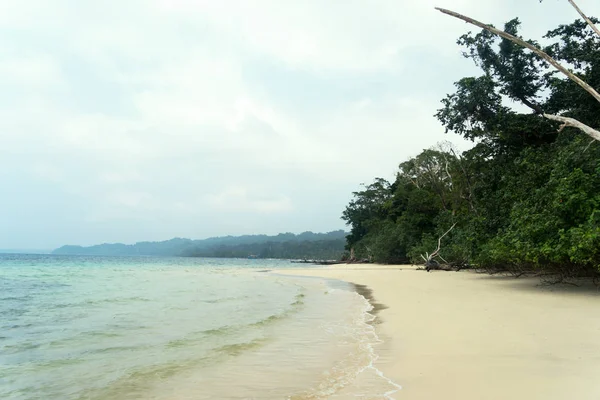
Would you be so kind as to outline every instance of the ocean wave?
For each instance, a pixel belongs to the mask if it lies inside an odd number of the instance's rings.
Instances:
[[[354,339],[357,340],[360,350],[366,357],[367,364],[355,370],[350,372],[350,374],[342,378],[337,384],[341,387],[348,383],[349,379],[355,380],[357,376],[367,371],[371,372],[376,376],[387,386],[387,390],[380,394],[381,398],[393,400],[392,395],[401,390],[402,386],[398,384],[388,377],[375,365],[379,357],[375,350],[374,346],[383,342],[378,335],[375,326],[378,320],[377,312],[382,309],[380,304],[376,303],[370,291],[366,292],[364,290],[355,292],[362,300],[364,304],[362,314],[356,321],[360,328],[353,332]]]
[[[377,334],[375,322],[377,309],[373,306],[374,302],[372,296],[368,299],[360,293],[354,292],[353,294],[359,302],[351,323],[339,322],[328,325],[326,329],[329,335],[335,336],[341,346],[349,346],[350,351],[329,369],[323,373],[321,380],[314,386],[302,392],[293,394],[287,397],[287,400],[322,400],[338,396],[364,398],[393,399],[393,395],[402,387],[390,379],[377,367],[376,363],[379,357],[374,347],[382,341]],[[362,383],[368,382],[365,387],[355,386],[360,377]],[[336,292],[331,287],[327,293]]]
[[[268,317],[258,321],[251,323],[245,326],[252,327],[263,327],[286,318],[290,316],[293,312],[293,310],[288,310],[279,314],[272,315]]]
[[[79,301],[39,304],[37,308],[39,310],[47,311],[69,309],[78,309],[92,306],[108,304],[128,304],[134,302],[150,302],[151,300],[147,298],[136,296],[131,297],[122,297],[98,299],[94,299]],[[30,310],[26,308],[13,308],[11,309],[4,310],[5,313],[11,313],[15,315],[21,315]],[[0,301],[7,300],[18,301],[29,300],[33,297],[29,295],[28,296],[16,297],[14,296],[0,299]]]
[[[33,323],[28,323],[26,324],[21,324],[5,325],[0,327],[0,329],[4,330],[13,329],[18,329],[29,328],[35,326]]]
[[[11,309],[6,309],[2,311],[2,315],[3,313],[5,317],[19,317],[29,312],[29,309],[25,308],[9,308]]]
[[[11,296],[0,298],[1,303],[2,302],[9,301],[20,301],[29,300],[33,298],[34,297],[29,294],[26,294],[22,296]]]
[[[236,331],[236,327],[227,325],[218,328],[210,329],[191,333],[182,338],[172,340],[166,343],[165,347],[170,348],[181,348],[190,347],[198,343],[205,341],[207,337],[214,336],[224,336],[228,334]]]
[[[59,339],[45,342],[35,341],[22,341],[18,343],[3,346],[2,351],[6,354],[15,354],[40,348],[46,350],[66,348],[73,347],[89,339],[94,340],[98,338],[115,338],[123,335],[111,332],[91,331],[93,332],[83,332]],[[92,352],[96,350],[91,350]]]
[[[118,352],[129,351],[139,350],[146,349],[152,347],[151,345],[129,345],[131,346],[124,345],[119,346],[113,346],[94,349],[87,350],[82,353],[85,354],[101,354]]]
[[[216,336],[224,334],[229,333],[235,330],[235,327],[228,325],[226,325],[219,328],[211,329],[202,331],[201,333],[208,336]]]
[[[51,370],[55,368],[60,367],[74,365],[83,363],[87,360],[81,358],[75,357],[70,357],[66,358],[56,359],[40,362],[35,365],[35,370],[41,370],[46,369]]]
[[[78,399],[93,400],[99,400],[121,398],[146,398],[148,393],[156,384],[164,381],[176,375],[197,370],[203,367],[212,365],[221,359],[238,356],[243,353],[257,349],[267,342],[263,337],[243,342],[226,344],[215,348],[206,353],[190,357],[186,359],[178,359],[174,361],[159,363],[125,371],[118,377],[109,382],[105,382],[100,386],[94,389],[88,389],[79,393]]]
[[[153,301],[147,298],[139,296],[134,296],[130,297],[121,297],[98,299],[92,299],[81,302],[75,303],[71,304],[75,306],[82,305],[89,305],[112,304],[127,304],[131,302],[148,302]]]
[[[215,353],[223,353],[227,355],[233,356],[237,356],[244,352],[255,349],[265,344],[267,340],[263,338],[259,339],[255,339],[247,342],[231,344],[222,346],[214,350]]]
[[[251,323],[236,325],[226,325],[216,328],[190,333],[183,338],[172,340],[166,344],[166,347],[174,348],[178,348],[192,346],[196,343],[203,341],[208,337],[218,337],[238,334],[246,330],[254,328],[264,328],[291,315],[293,312],[292,308],[282,313],[269,316],[263,319]]]
[[[239,300],[244,300],[250,298],[250,296],[234,296],[230,297],[226,297],[214,299],[206,300],[201,300],[198,302],[210,304],[215,304],[229,302]]]
[[[219,327],[190,333],[186,337],[170,341],[166,346],[169,347],[183,347],[191,345],[198,341],[203,339],[207,336],[222,336],[237,333],[249,328],[264,328],[274,323],[289,317],[300,310],[299,309],[304,303],[303,299],[306,296],[302,293],[298,293],[295,297],[293,302],[289,304],[290,308],[278,314],[274,314],[260,320],[244,324],[234,325],[226,325]],[[230,298],[224,298],[220,300],[232,299]],[[240,299],[238,297],[234,299]]]
[[[98,338],[115,338],[123,336],[119,333],[107,331],[84,331],[73,335],[49,342],[49,347],[58,347],[69,346],[75,343],[80,343],[85,341],[89,339],[94,340]]]
[[[290,303],[290,308],[278,314],[275,314],[261,320],[248,324],[248,326],[253,327],[262,327],[276,322],[287,318],[291,316],[299,311],[299,307],[303,305],[304,303],[302,299],[304,298],[304,294],[298,294],[295,298],[294,302]]]
[[[42,344],[34,342],[20,342],[16,344],[11,344],[3,346],[2,351],[5,355],[14,354],[19,352],[26,351],[36,349],[42,346]]]
[[[304,300],[303,300],[305,296],[303,293],[300,293],[295,296],[295,301],[290,305],[295,306],[300,306],[304,304]]]

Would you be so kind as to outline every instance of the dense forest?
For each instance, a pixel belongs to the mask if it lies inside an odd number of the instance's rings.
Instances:
[[[307,240],[270,241],[259,243],[252,243],[232,245],[219,245],[206,248],[197,248],[191,249],[182,254],[183,256],[206,257],[229,258],[244,258],[250,256],[263,259],[297,259],[320,260],[338,260],[343,255],[344,251],[345,241],[343,237],[335,239]]]
[[[131,245],[118,243],[112,244],[104,244],[86,247],[67,245],[55,250],[52,254],[101,255],[115,255],[122,256],[133,255],[166,256],[226,257],[243,258],[254,256],[261,258],[277,258],[288,259],[292,258],[327,259],[338,259],[344,251],[345,237],[346,233],[342,230],[325,233],[304,232],[300,234],[282,233],[274,236],[262,235],[252,235],[217,237],[199,240],[176,238],[170,240],[158,242],[141,242]]]
[[[548,65],[534,54],[511,41],[484,30],[463,35],[458,41],[466,58],[472,60],[481,70],[481,76],[466,77],[455,83],[456,91],[443,99],[436,116],[446,130],[473,141],[474,147],[460,154],[448,143],[441,143],[400,164],[394,181],[378,178],[355,193],[342,218],[349,224],[352,232],[347,237],[347,250],[353,249],[357,258],[366,258],[383,263],[421,263],[439,247],[435,263],[483,268],[493,271],[510,271],[516,274],[530,272],[553,274],[560,277],[597,276],[600,270],[600,143],[573,127],[562,127],[541,115],[551,114],[575,118],[595,129],[600,128],[600,103],[575,83],[550,69]],[[594,88],[600,88],[600,38],[584,21],[578,20],[571,24],[560,26],[544,35],[544,45],[531,41]],[[507,22],[504,31],[519,37],[519,19]],[[514,102],[531,111],[515,112]]]

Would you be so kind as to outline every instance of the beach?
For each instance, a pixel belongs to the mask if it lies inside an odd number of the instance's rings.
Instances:
[[[429,273],[410,266],[339,265],[304,269],[293,268],[274,271],[280,274],[320,277],[340,280],[366,286],[372,291],[373,302],[382,304],[377,313],[379,323],[375,326],[382,343],[375,348],[379,356],[375,366],[392,380],[402,386],[402,390],[394,394],[393,398],[411,400],[457,399],[466,400],[525,399],[529,400],[600,399],[600,292],[590,284],[578,287],[558,285],[552,286],[541,285],[539,279],[481,274],[466,271],[456,272],[437,271]]]

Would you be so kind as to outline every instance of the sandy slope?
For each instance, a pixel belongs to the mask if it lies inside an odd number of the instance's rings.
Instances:
[[[377,327],[385,343],[377,349],[381,355],[379,367],[388,376],[403,386],[403,390],[396,395],[396,399],[461,400],[505,399],[550,400],[559,399],[600,400],[600,292],[593,288],[541,288],[536,280],[495,277],[467,272],[439,272],[427,273],[408,266],[383,266],[357,265],[319,268],[281,270],[276,272],[287,274],[328,277],[366,285],[372,289],[376,300],[389,306],[378,314],[384,322]]]

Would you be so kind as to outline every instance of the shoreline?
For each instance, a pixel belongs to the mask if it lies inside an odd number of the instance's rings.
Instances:
[[[574,398],[586,400],[600,399],[600,384],[597,380],[597,372],[600,367],[600,293],[596,288],[555,286],[539,287],[539,279],[492,276],[470,272],[418,271],[412,266],[338,265],[330,267],[297,268],[293,267],[274,270],[277,274],[316,277],[341,280],[352,284],[372,304],[378,304],[376,330],[383,343],[377,346],[378,359],[375,366],[387,377],[403,387],[393,398],[410,400],[439,398],[472,400],[489,399],[557,400]]]
[[[348,282],[353,286],[355,291],[360,295],[366,299],[372,307],[372,310],[368,312],[373,315],[373,319],[371,322],[374,326],[383,322],[379,315],[380,311],[389,308],[384,304],[378,302],[374,296],[372,289],[366,285],[359,284],[352,282]]]

